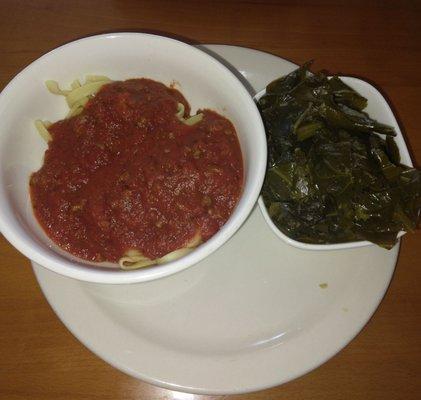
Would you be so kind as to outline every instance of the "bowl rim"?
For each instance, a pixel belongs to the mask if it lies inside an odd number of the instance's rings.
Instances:
[[[315,251],[324,251],[341,250],[365,247],[368,246],[375,246],[375,244],[366,240],[346,242],[326,244],[315,244],[302,242],[291,238],[282,232],[273,222],[264,203],[262,195],[260,195],[258,201],[259,208],[266,222],[276,236],[291,246],[304,250]],[[395,123],[394,127],[398,135],[399,135],[404,139],[404,137],[394,114],[390,106],[387,101],[378,89],[369,82],[363,79],[351,76],[341,76],[339,78],[345,81],[362,83],[366,85],[375,92],[378,98],[377,100],[380,101],[386,110],[393,118]],[[399,148],[400,153],[404,155],[407,160],[407,164],[412,167],[413,165],[405,140],[403,139],[404,148]],[[255,102],[266,93],[266,87],[254,95]],[[400,231],[397,236],[398,239],[405,235],[406,231]]]
[[[14,227],[8,223],[9,216],[4,214],[3,207],[0,207],[0,231],[11,244],[29,259],[61,275],[80,280],[94,283],[123,284],[142,282],[158,279],[181,271],[197,263],[214,252],[233,236],[246,220],[253,208],[259,195],[263,182],[266,169],[267,151],[265,130],[260,114],[252,96],[234,73],[224,64],[206,52],[197,47],[173,38],[150,33],[132,32],[112,32],[80,38],[64,44],[49,51],[33,61],[15,75],[0,93],[0,109],[17,82],[31,71],[37,64],[46,60],[53,55],[70,47],[76,47],[82,43],[97,41],[99,45],[105,41],[112,39],[125,40],[137,40],[143,38],[165,42],[178,46],[183,47],[212,65],[228,77],[236,87],[237,93],[248,102],[248,118],[252,118],[253,123],[257,129],[255,149],[256,165],[252,172],[253,180],[248,183],[249,191],[247,197],[241,196],[237,208],[243,198],[240,212],[232,214],[230,218],[218,232],[204,244],[182,258],[160,265],[130,271],[93,267],[83,263],[63,258],[59,260],[53,249],[43,250],[33,243],[30,236],[21,236]],[[2,175],[0,173],[0,191],[3,192],[4,184]]]

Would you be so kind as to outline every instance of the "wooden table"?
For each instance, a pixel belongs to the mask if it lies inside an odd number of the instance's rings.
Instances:
[[[299,63],[313,58],[317,60],[316,68],[365,77],[380,86],[393,104],[410,144],[414,160],[420,164],[421,150],[420,112],[421,108],[421,5],[415,1],[325,1],[280,2],[275,0],[259,1],[94,1],[0,0],[0,90],[21,69],[47,51],[66,42],[91,34],[114,31],[134,31],[163,32],[193,42],[233,44],[267,51]],[[39,289],[27,259],[18,253],[4,238],[0,236],[0,399],[73,399],[204,399],[208,397],[182,394],[161,389],[136,380],[114,369],[88,351],[69,333],[50,308]],[[385,298],[374,316],[359,336],[325,365],[299,379],[276,388],[252,394],[226,397],[242,399],[324,399],[418,399],[421,395],[421,307],[421,291],[419,287],[421,276],[421,233],[404,237],[395,276]]]

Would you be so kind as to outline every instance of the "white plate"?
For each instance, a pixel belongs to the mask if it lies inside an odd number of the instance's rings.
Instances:
[[[374,246],[338,251],[304,251],[290,246],[279,240],[267,225],[257,206],[244,225],[230,241],[204,261],[176,275],[156,281],[130,285],[102,285],[82,282],[61,276],[34,264],[34,270],[42,289],[55,312],[73,334],[93,352],[117,368],[135,377],[172,390],[211,394],[241,393],[275,386],[297,377],[320,365],[340,350],[361,330],[377,307],[389,284],[396,262],[399,246],[387,251]],[[212,45],[207,47],[225,58],[242,73],[256,91],[261,89],[271,80],[292,70],[295,65],[280,58],[254,50],[229,46]]]

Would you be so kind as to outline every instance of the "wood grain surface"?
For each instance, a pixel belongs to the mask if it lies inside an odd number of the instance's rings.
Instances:
[[[0,90],[20,70],[44,53],[64,43],[87,35],[115,31],[142,31],[162,33],[193,43],[218,43],[244,46],[270,52],[298,63],[311,59],[316,59],[315,68],[364,78],[375,83],[387,96],[396,111],[412,151],[413,159],[419,166],[421,159],[421,3],[416,1],[261,1],[122,1],[0,0]],[[0,235],[0,398],[9,400],[20,399],[62,400],[67,399],[122,399],[209,400],[217,397],[191,395],[160,389],[127,376],[96,357],[72,336],[54,314],[40,291],[28,261]],[[390,287],[377,312],[364,329],[344,350],[318,369],[296,380],[279,387],[256,393],[224,397],[231,399],[263,400],[284,399],[336,400],[341,399],[421,399],[421,289],[421,236],[419,232],[403,239],[396,271]]]

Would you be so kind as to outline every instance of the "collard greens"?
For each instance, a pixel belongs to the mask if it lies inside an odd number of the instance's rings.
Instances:
[[[259,99],[258,103],[266,128],[268,144],[268,168],[262,193],[269,215],[280,230],[290,237],[301,242],[321,244],[367,240],[389,249],[395,245],[399,231],[412,231],[416,228],[421,208],[421,175],[419,170],[401,164],[398,148],[393,138],[395,134],[393,129],[372,119],[363,111],[367,105],[367,100],[336,77],[328,78],[323,73],[309,74],[308,63],[288,75],[274,81],[267,86],[265,95]]]

